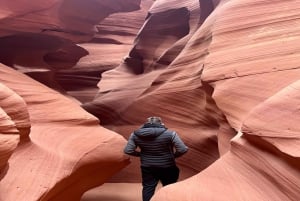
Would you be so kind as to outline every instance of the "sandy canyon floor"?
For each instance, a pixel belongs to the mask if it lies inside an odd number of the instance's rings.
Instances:
[[[141,201],[142,195],[142,185],[139,183],[106,183],[99,187],[93,189],[85,193],[82,198],[81,201]],[[162,186],[158,185],[157,189],[162,188],[160,187]]]
[[[85,193],[82,198],[81,201],[141,201],[142,195],[142,185],[139,183],[106,183],[101,186],[93,189]],[[160,183],[157,187],[157,191],[161,187]]]

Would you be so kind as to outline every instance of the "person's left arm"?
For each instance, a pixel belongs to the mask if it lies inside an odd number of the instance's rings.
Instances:
[[[178,134],[175,131],[171,134],[173,135],[172,140],[173,146],[174,144],[175,150],[176,150],[174,154],[175,158],[177,158],[181,156],[187,152],[188,150],[188,148],[181,139]]]
[[[126,153],[126,154],[138,157],[140,156],[140,152],[135,150],[137,149],[137,146],[134,140],[134,134],[132,133],[129,138],[126,146],[124,149],[124,153]]]

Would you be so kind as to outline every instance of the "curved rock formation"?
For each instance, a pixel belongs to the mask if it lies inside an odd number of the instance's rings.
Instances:
[[[1,136],[0,159],[0,200],[56,200],[79,200],[82,194],[90,188],[100,185],[128,163],[128,157],[124,156],[122,149],[126,140],[118,135],[99,126],[99,120],[82,110],[77,101],[72,101],[58,93],[6,67],[1,65],[0,83],[4,84],[1,93]],[[129,49],[135,35],[143,21],[146,10],[151,6],[152,1],[144,1],[140,6],[140,0],[112,1],[62,1],[40,1],[30,2],[16,1],[12,3],[8,1],[1,1],[0,18],[0,62],[26,74],[68,96],[65,91],[82,101],[88,100],[94,96],[94,90],[102,72],[116,66]],[[119,19],[123,19],[127,24],[130,19],[133,23],[122,30],[104,29]],[[111,56],[109,52],[114,52],[116,60],[108,59],[103,64],[103,60],[95,61],[95,57],[107,58],[103,53]],[[121,13],[108,17],[112,13],[133,11],[140,10],[128,16]],[[103,49],[112,41],[116,41],[116,47]],[[24,102],[24,108],[20,108],[15,101]],[[26,125],[21,121],[21,116],[27,120]],[[76,42],[90,42],[79,46]],[[80,58],[90,55],[80,62]],[[79,93],[91,89],[92,92]],[[105,24],[98,25],[103,19]],[[121,36],[127,32],[127,37]]]
[[[1,131],[1,150],[0,154],[1,158],[1,168],[18,143],[18,132],[21,136],[29,134],[28,129],[31,127],[29,138],[18,145],[14,151],[8,162],[8,166],[5,171],[1,171],[0,190],[0,200],[10,201],[17,200],[23,201],[36,200],[73,200],[80,200],[81,195],[90,188],[97,186],[103,183],[111,176],[128,164],[128,158],[121,152],[126,141],[120,135],[99,126],[99,120],[86,112],[75,102],[29,78],[28,77],[5,66],[0,65],[0,83],[4,83],[8,87],[1,86],[1,99],[0,103],[7,115],[2,112]]]
[[[300,8],[296,1],[282,2],[248,1],[222,1],[199,30],[199,34],[190,41],[192,47],[199,47],[198,39],[201,35],[211,37],[211,43],[207,48],[208,54],[203,63],[204,67],[201,79],[214,88],[212,96],[218,107],[226,117],[231,128],[240,133],[234,138],[226,136],[228,143],[231,138],[230,146],[216,162],[195,176],[177,184],[168,186],[160,191],[154,196],[153,201],[164,200],[258,200],[298,200],[300,196],[299,186],[300,181],[298,152],[299,148],[296,122],[298,118],[297,106],[300,102],[296,95],[300,76],[300,71],[298,63],[299,27],[294,25],[300,22],[296,16]],[[201,51],[200,47],[186,50],[186,52]],[[219,138],[224,138],[224,133],[220,133]]]
[[[152,0],[142,0],[139,10],[127,13],[114,13],[110,15],[97,24],[95,27],[97,31],[91,40],[79,44],[79,46],[87,50],[89,54],[81,59],[73,68],[57,70],[55,76],[58,83],[69,94],[79,100],[83,103],[92,101],[98,90],[97,84],[101,78],[101,74],[106,71],[116,68],[124,59],[132,47],[136,35],[143,23],[149,9],[153,2]]]
[[[299,161],[299,127],[294,122],[299,120],[299,108],[294,106],[299,105],[299,81],[296,81],[272,96],[253,109],[245,120],[239,135],[231,141],[231,150],[203,172],[187,180],[174,185],[170,185],[163,190],[157,193],[152,200],[225,200],[294,200],[298,200],[300,196],[299,187],[300,170]],[[164,192],[172,192],[172,196],[170,196]]]
[[[117,0],[113,2],[102,0],[88,0],[83,2],[79,0],[50,0],[46,2],[39,0],[32,1],[30,4],[24,2],[20,0],[15,1],[12,3],[8,0],[3,0],[1,3],[1,14],[0,21],[2,29],[0,36],[4,36],[11,35],[17,32],[41,33],[54,36],[62,37],[73,41],[85,41],[92,38],[95,31],[94,26],[110,14],[118,12],[127,12],[139,9],[140,4],[140,0]]]
[[[30,132],[30,124],[29,115],[27,109],[26,104],[23,99],[19,96],[15,92],[8,88],[4,85],[0,83],[0,115],[1,119],[0,128],[0,170],[3,176],[5,171],[4,169],[7,164],[7,162],[20,140],[21,139],[22,141],[27,140]]]
[[[147,116],[157,115],[162,117],[168,127],[176,129],[191,148],[189,153],[178,161],[183,171],[182,179],[199,173],[191,178],[160,190],[153,200],[272,200],[299,200],[299,161],[296,153],[299,148],[297,132],[297,118],[286,119],[286,114],[297,115],[297,109],[289,108],[298,103],[294,97],[290,104],[285,104],[284,96],[276,93],[298,87],[294,83],[300,79],[299,63],[299,21],[298,14],[300,8],[296,1],[281,2],[252,1],[248,0],[238,1],[165,1],[161,0],[154,3],[145,22],[138,35],[127,59],[119,67],[104,73],[99,84],[100,90],[93,101],[82,105],[85,109],[102,119],[102,124],[126,136],[141,124]],[[132,164],[115,179],[119,181],[138,181],[139,162],[134,159]],[[260,106],[260,110],[271,115],[267,117],[251,114]],[[168,17],[177,15],[182,17],[167,24]],[[188,30],[185,35],[177,35],[176,30]],[[157,16],[155,23],[151,24],[152,16]],[[276,127],[277,122],[283,122],[283,126]],[[273,97],[278,104],[270,104]],[[183,29],[183,24],[188,25],[189,29]],[[130,179],[126,174],[133,175]],[[168,32],[171,25],[172,31]],[[275,122],[271,118],[277,118]]]
[[[118,182],[124,187],[128,183],[140,183],[139,159],[132,158],[130,166],[128,158],[122,152],[126,137],[148,117],[154,115],[161,116],[167,127],[176,130],[190,148],[188,153],[177,161],[181,169],[180,182],[159,189],[151,201],[233,200],[238,201],[300,200],[299,125],[299,86],[300,75],[299,60],[300,34],[299,17],[300,5],[297,0],[281,1],[251,0],[120,0],[114,1],[102,0],[88,1],[70,0],[44,1],[35,1],[35,5],[29,6],[19,1],[19,6],[9,1],[2,1],[5,5],[0,8],[0,62],[9,66],[0,66],[1,91],[0,96],[1,115],[0,128],[0,171],[0,200],[10,201],[15,200],[27,201],[40,200],[79,200],[81,195],[89,189],[105,182]],[[10,93],[23,114],[11,112]],[[53,91],[11,68],[22,72],[57,90]],[[115,186],[111,184],[106,186],[111,193]],[[31,134],[18,144],[19,136],[27,136]],[[27,131],[22,134],[24,124]]]
[[[200,75],[203,69],[201,63],[206,55],[205,51],[193,52],[184,52],[187,61],[182,62],[178,57],[183,52],[187,42],[194,36],[202,22],[199,1],[190,1],[179,2],[156,1],[149,11],[149,15],[137,37],[128,58],[116,69],[102,73],[102,78],[99,84],[99,93],[93,101],[82,106],[87,110],[100,118],[102,125],[111,128],[127,137],[131,131],[140,126],[149,115],[158,115],[162,117],[167,126],[178,131],[178,132],[190,146],[189,156],[178,161],[183,171],[182,178],[186,178],[204,169],[219,158],[218,142],[217,135],[221,130],[231,136],[232,132],[224,115],[220,112],[211,96],[211,87],[201,83]],[[136,182],[140,181],[139,174],[139,164],[138,160],[133,159],[133,164],[114,179],[121,182],[129,181]],[[204,38],[204,43],[200,47],[205,48],[210,42],[209,38]],[[170,10],[170,4],[174,5]]]
[[[0,62],[8,66],[10,66],[29,75],[35,79],[51,87],[64,93],[69,93],[84,102],[94,97],[96,86],[102,72],[117,66],[128,51],[134,37],[143,22],[144,9],[149,7],[152,0],[147,1],[141,5],[143,9],[140,9],[141,0],[120,0],[115,1],[97,0],[89,0],[85,1],[77,0],[51,0],[46,2],[38,0],[32,1],[30,3],[18,0],[13,3],[5,0],[0,2],[1,6],[0,11],[0,24],[1,28],[0,33]],[[127,25],[128,29],[119,30],[121,34],[126,33],[130,34],[127,40],[122,41],[115,38],[110,38],[110,36],[118,35],[111,29],[99,33],[99,27],[104,28],[99,22],[104,21],[110,23],[109,19],[115,21],[120,18],[127,23],[130,19],[133,25]],[[107,48],[107,42],[117,41],[117,47],[113,48]],[[120,12],[131,12],[132,11],[141,10],[128,17]],[[76,65],[81,58],[91,54],[75,68],[71,68]],[[76,43],[82,43],[91,41],[95,44],[87,44],[80,46]],[[102,60],[108,56],[115,56],[115,59]],[[80,85],[79,89],[74,90],[73,84]],[[78,91],[89,91],[84,95],[76,92]],[[116,16],[110,16],[115,13],[119,13]],[[113,51],[115,55],[110,55]]]

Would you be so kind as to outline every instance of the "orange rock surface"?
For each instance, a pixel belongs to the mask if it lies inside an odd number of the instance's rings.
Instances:
[[[223,149],[221,157],[210,166],[193,177],[161,190],[154,196],[153,201],[166,200],[190,200],[265,200],[300,200],[300,163],[298,155],[300,148],[297,122],[299,117],[298,106],[300,102],[297,94],[300,75],[299,58],[300,37],[299,32],[299,17],[300,6],[297,1],[245,1],[223,1],[214,10],[187,45],[185,52],[201,53],[203,41],[199,38],[208,38],[211,42],[204,48],[207,53],[203,61],[202,81],[213,87],[212,97],[218,108],[225,116],[230,126],[238,133],[234,138],[230,138],[221,131],[218,135],[219,145],[219,150]],[[187,54],[182,54],[182,63],[189,58]],[[225,145],[226,139],[230,140]]]
[[[80,200],[84,201],[107,200],[114,201],[141,200],[139,159],[126,157],[122,152],[126,138],[150,116],[161,116],[167,127],[176,130],[189,147],[189,152],[177,161],[181,171],[180,182],[158,189],[151,201],[197,201],[201,200],[228,201],[295,201],[300,200],[300,136],[299,132],[300,78],[300,3],[296,0],[281,1],[261,0],[153,0],[81,1],[77,0],[35,1],[30,6],[21,1],[0,1],[0,63],[0,120],[0,201],[67,200],[79,200],[83,193],[94,187],[105,184],[86,193]]]
[[[2,111],[3,118],[1,129],[1,165],[8,156],[13,152],[8,162],[5,171],[1,171],[0,192],[0,201],[21,200],[80,200],[81,195],[87,190],[101,184],[112,175],[124,167],[128,162],[128,157],[124,156],[122,152],[122,148],[125,143],[124,138],[119,135],[100,126],[98,119],[84,111],[76,102],[67,98],[55,91],[8,67],[0,64],[0,82],[6,84],[1,87],[1,106],[7,114],[5,117]],[[28,134],[28,132],[24,133],[25,128],[31,128],[30,135],[22,141],[22,135]],[[21,135],[21,142],[16,146],[18,142],[17,134]],[[6,125],[4,120],[6,116]]]

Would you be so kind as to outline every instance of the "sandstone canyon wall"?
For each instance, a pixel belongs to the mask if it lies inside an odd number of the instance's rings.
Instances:
[[[1,163],[0,200],[6,201],[13,200],[80,200],[81,195],[87,190],[103,183],[112,175],[117,172],[128,163],[128,158],[123,155],[120,147],[124,146],[125,140],[119,135],[99,126],[98,119],[81,109],[78,103],[65,97],[59,93],[6,66],[0,65],[0,81],[6,85],[1,85]]]
[[[296,0],[279,1],[275,0],[142,0],[86,1],[72,0],[34,1],[29,5],[21,1],[2,0],[0,11],[0,70],[0,112],[1,116],[0,133],[0,201],[17,200],[79,200],[84,191],[106,182],[140,182],[138,159],[130,159],[122,154],[122,149],[131,131],[139,127],[148,116],[157,115],[162,117],[166,126],[177,131],[190,148],[188,153],[177,161],[182,171],[180,182],[160,189],[153,197],[152,201],[197,201],[201,200],[236,201],[296,201],[300,199],[300,135],[298,122],[300,118],[300,82],[300,3]],[[70,192],[79,192],[70,197]]]
[[[146,13],[140,6],[141,2],[137,0],[127,1],[55,1],[10,1],[2,0],[0,4],[0,63],[0,111],[1,116],[0,135],[0,201],[60,200],[69,201],[80,200],[83,193],[89,189],[100,185],[129,163],[128,157],[124,155],[122,150],[126,141],[122,136],[99,125],[99,119],[88,113],[80,107],[80,101],[94,96],[89,92],[96,88],[102,71],[118,65],[119,60],[108,60],[110,64],[94,65],[98,62],[93,59],[93,50],[99,50],[98,43],[107,44],[107,39],[101,39],[103,34],[98,33],[97,28],[99,22],[117,19],[125,12],[137,11],[136,15],[142,15]],[[117,58],[122,56],[134,39],[134,35],[138,30],[143,21],[143,17],[139,17],[135,25],[124,27],[128,34],[128,38],[122,37],[122,41],[110,47],[115,50]],[[77,100],[68,94],[74,89],[83,92]],[[84,56],[89,55],[92,61],[85,65],[85,61],[78,62]],[[107,37],[118,36],[118,33],[111,32]],[[77,44],[81,42],[88,42],[82,47]],[[147,8],[150,2],[141,4]],[[115,17],[112,13],[119,13]]]

